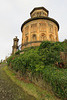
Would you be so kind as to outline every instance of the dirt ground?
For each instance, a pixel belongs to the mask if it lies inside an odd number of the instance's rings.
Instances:
[[[18,86],[7,76],[3,69],[2,68],[6,65],[0,65],[0,100],[36,100],[35,97],[34,97],[30,95],[29,95]]]

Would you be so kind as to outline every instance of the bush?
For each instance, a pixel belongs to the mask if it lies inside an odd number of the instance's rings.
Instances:
[[[39,48],[39,54],[42,58],[42,60],[44,63],[44,65],[48,65],[53,64],[58,61],[59,63],[61,59],[60,58],[60,53],[61,49],[59,43],[57,42],[55,43],[47,41],[46,42],[42,42],[42,43]]]
[[[11,62],[15,57],[13,56],[9,56],[11,57],[7,58],[7,65],[10,66]]]
[[[21,51],[19,50],[15,53],[16,55],[20,54]]]
[[[25,75],[26,71],[31,72],[31,74],[40,74],[38,75],[42,74],[42,78],[43,77],[45,81],[49,82],[49,85],[50,83],[52,87],[54,92],[55,92],[56,95],[62,98],[66,98],[67,92],[66,86],[67,80],[67,74],[66,76],[67,69],[61,69],[57,67],[55,67],[55,63],[57,62],[61,62],[60,56],[60,52],[63,51],[65,51],[67,46],[65,45],[67,45],[66,42],[56,42],[44,41],[44,43],[43,41],[39,47],[33,47],[27,48],[23,50],[24,52],[24,54],[18,55],[17,54],[19,54],[20,51],[17,52],[16,54],[17,55],[14,55],[8,58],[7,61],[9,67],[10,65],[12,69],[16,71],[21,71],[23,75],[24,73]]]
[[[53,66],[53,65],[51,66],[46,66],[44,70],[43,71],[43,76],[44,80],[45,80],[51,84],[49,85],[51,85],[53,90],[55,94],[61,98],[67,98],[67,91],[66,87],[67,83],[67,69],[60,70],[60,69]]]

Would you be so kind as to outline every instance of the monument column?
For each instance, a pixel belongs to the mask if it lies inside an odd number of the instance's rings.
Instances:
[[[18,44],[19,38],[18,40],[17,35],[13,40],[12,52],[12,54],[15,54],[18,50]]]

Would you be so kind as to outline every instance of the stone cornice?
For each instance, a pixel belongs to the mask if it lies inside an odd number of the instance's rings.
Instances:
[[[44,19],[45,20],[49,20],[53,22],[57,25],[59,31],[59,25],[57,21],[52,18],[48,17],[34,17],[36,18],[31,18],[27,20],[23,23],[21,27],[21,32],[22,30],[24,25],[28,23],[29,22],[33,21],[34,20]]]

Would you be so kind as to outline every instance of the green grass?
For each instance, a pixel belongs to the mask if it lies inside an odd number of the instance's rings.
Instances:
[[[50,94],[52,93],[45,91],[47,90],[44,90],[41,88],[31,83],[26,83],[17,79],[15,73],[13,71],[9,70],[7,66],[3,68],[3,69],[13,82],[14,82],[24,90],[24,91],[33,96],[37,99],[35,100],[61,100],[57,98],[56,98],[54,94]]]

